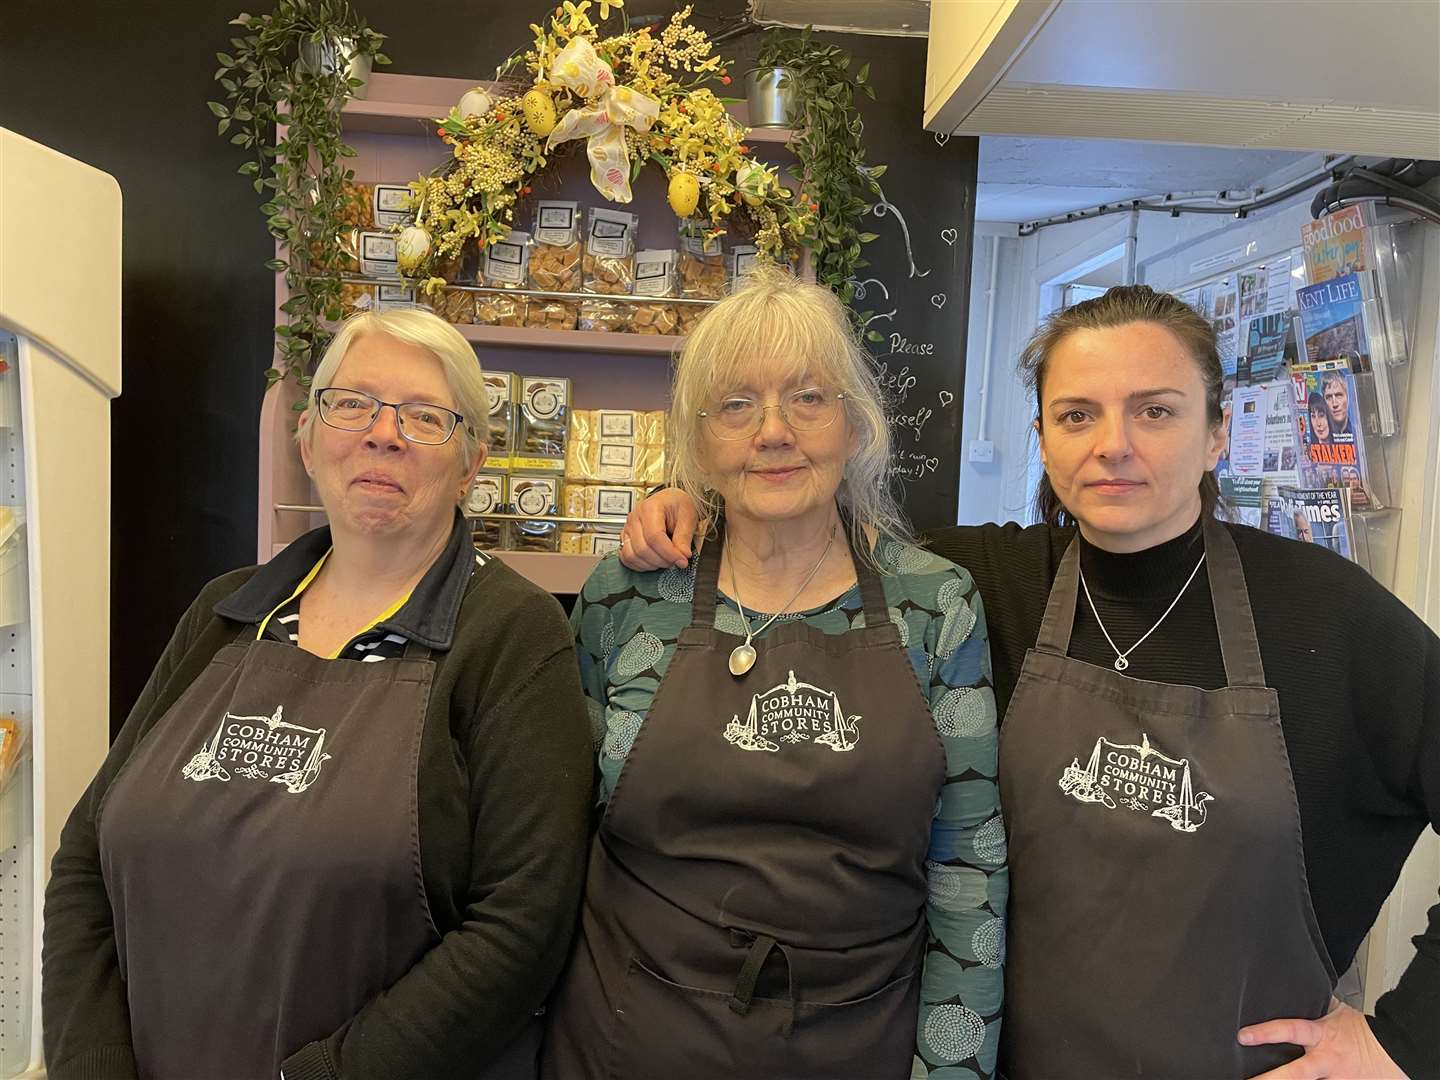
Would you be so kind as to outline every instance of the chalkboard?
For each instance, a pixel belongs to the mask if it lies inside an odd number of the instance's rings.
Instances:
[[[870,265],[858,272],[854,308],[871,312],[869,327],[883,336],[881,341],[868,343],[879,379],[889,398],[897,471],[906,510],[917,529],[954,525],[957,515],[974,206],[978,151],[978,139],[935,135],[921,128],[926,50],[924,41],[823,34],[854,55],[854,67],[869,61],[877,99],[860,98],[868,163],[888,166],[880,182],[884,195],[862,227],[879,237],[863,248]]]

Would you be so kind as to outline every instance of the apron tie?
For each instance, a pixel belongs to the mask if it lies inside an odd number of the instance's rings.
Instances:
[[[741,948],[748,939],[751,945],[739,973],[734,991],[728,1003],[731,1010],[739,1015],[747,1015],[752,1003],[754,991],[764,964],[772,950],[778,949],[784,959],[787,971],[790,1013],[781,1032],[788,1037],[793,1031],[798,1020],[798,999],[796,991],[794,964],[788,947],[769,935],[753,936],[745,932],[732,930],[732,945]]]

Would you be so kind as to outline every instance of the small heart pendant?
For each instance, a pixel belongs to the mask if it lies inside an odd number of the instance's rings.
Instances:
[[[731,674],[738,677],[744,675],[753,667],[757,655],[755,649],[750,644],[741,644],[733,649],[729,656],[728,665]]]
[[[1130,666],[1127,658],[1123,656],[1118,656],[1114,662],[1114,666],[1115,670],[1123,672]]]

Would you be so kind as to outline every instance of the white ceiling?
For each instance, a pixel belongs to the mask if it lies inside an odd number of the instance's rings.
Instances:
[[[1241,150],[1129,141],[984,136],[980,140],[976,218],[985,221],[1025,222],[1101,204],[1175,192],[1212,191],[1253,186],[1258,180],[1296,163],[1308,155],[1284,151]]]
[[[959,133],[1104,138],[1440,159],[1440,0],[1203,0],[1054,0],[1054,7],[1031,0],[1026,9],[1034,35],[1018,42],[1018,54],[1001,58],[998,83],[978,83],[926,105],[933,122],[946,115]],[[975,0],[938,0],[959,5]]]
[[[1063,0],[1005,75],[1005,83],[1068,85],[1116,89],[1165,91],[1283,102],[1339,102],[1433,112],[1440,106],[1440,4],[1433,0],[1311,0],[1205,0],[1196,4],[1158,0]]]

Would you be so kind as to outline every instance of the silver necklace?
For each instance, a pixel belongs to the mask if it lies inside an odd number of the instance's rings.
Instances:
[[[1128,649],[1122,652],[1106,629],[1090,594],[1082,570],[1078,573],[1088,603],[1107,641],[1117,655],[1113,665],[1116,671],[1123,672],[1129,667],[1128,656],[1146,640],[1161,625],[1178,603],[1205,562],[1205,555],[1203,555],[1175,598],[1157,622]]]
[[[763,631],[791,606],[813,579],[824,562],[835,538],[836,527],[832,525],[829,539],[820,558],[796,591],[781,609],[773,614],[758,628],[752,630],[749,616],[745,611],[738,594],[738,580],[735,575],[732,561],[732,588],[739,613],[745,625],[745,641],[733,649],[728,658],[728,667],[732,675],[739,677],[747,673],[753,666],[757,657],[757,652],[752,643],[754,637]]]

